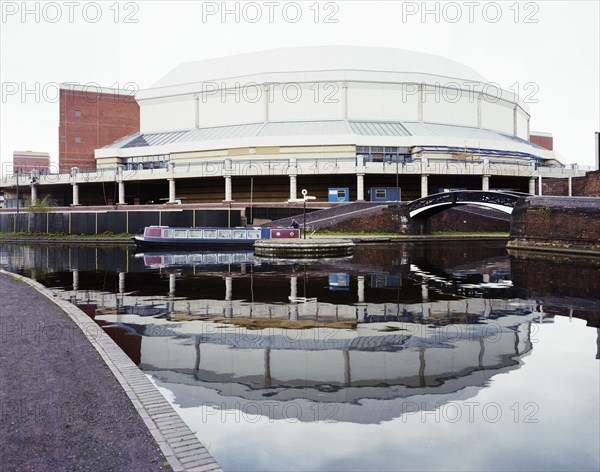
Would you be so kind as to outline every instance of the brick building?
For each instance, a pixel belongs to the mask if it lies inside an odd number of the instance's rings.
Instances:
[[[139,132],[140,117],[139,108],[132,92],[124,90],[67,84],[62,84],[60,92],[59,156],[59,165],[60,171],[67,171],[74,167],[82,169],[96,169],[96,163],[93,151],[128,135]]]
[[[31,172],[32,170],[36,170],[42,173],[49,171],[50,161],[50,157],[49,153],[45,152],[19,151],[13,151],[13,172],[17,171],[21,174],[25,174]]]
[[[529,139],[532,143],[549,150],[553,150],[553,137],[551,133],[531,131],[529,135]]]

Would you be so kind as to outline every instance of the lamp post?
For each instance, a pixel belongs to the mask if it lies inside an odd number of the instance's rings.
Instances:
[[[304,198],[303,201],[303,238],[306,239],[306,198]],[[307,191],[305,190],[303,190],[303,193]]]
[[[298,199],[294,198],[288,199],[289,204],[290,203],[298,203],[302,201],[303,203],[303,225],[304,239],[306,239],[306,204],[307,200],[316,200],[316,196],[308,196],[307,193],[308,193],[306,189],[302,189],[301,193],[303,195],[302,199]]]
[[[307,193],[308,193],[306,189],[302,189],[301,194],[302,192],[303,198],[303,223],[304,239],[306,239],[306,204],[307,200],[314,200],[317,198],[313,196],[308,196]]]
[[[16,205],[17,203],[16,212],[18,216],[20,212],[19,201],[19,170],[17,167],[16,172]]]

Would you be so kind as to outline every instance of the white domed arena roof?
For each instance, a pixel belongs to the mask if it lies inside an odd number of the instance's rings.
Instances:
[[[486,79],[470,67],[441,56],[393,48],[350,46],[315,46],[311,47],[282,48],[191,62],[180,64],[153,85],[150,89],[162,89],[219,80],[231,81],[246,78],[253,78],[258,83],[267,82],[274,78],[281,79],[282,75],[293,81],[301,73],[320,73],[320,78],[327,80],[342,80],[348,78],[348,72],[365,72],[406,76],[402,80],[424,75],[443,78],[447,81],[453,80],[483,82],[488,83]],[[147,98],[143,92],[141,98]]]

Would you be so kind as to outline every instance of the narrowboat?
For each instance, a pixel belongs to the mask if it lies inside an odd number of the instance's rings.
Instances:
[[[277,228],[243,227],[227,228],[217,227],[197,228],[187,227],[150,226],[145,228],[143,236],[136,236],[132,238],[139,249],[175,249],[184,250],[197,248],[216,249],[252,248],[255,241],[263,239],[299,239],[301,230],[294,228]]]

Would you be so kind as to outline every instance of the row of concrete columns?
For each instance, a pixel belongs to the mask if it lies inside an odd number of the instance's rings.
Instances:
[[[529,178],[529,184],[528,193],[534,195],[542,195],[542,176],[536,178]],[[289,176],[289,196],[290,200],[297,200],[297,174],[292,172]],[[364,173],[360,172],[356,174],[357,180],[357,201],[364,201]],[[225,195],[224,202],[232,202],[232,175],[225,175]],[[169,190],[169,194],[168,203],[176,203],[176,183],[174,178],[168,178]],[[118,183],[118,205],[125,205],[125,184],[121,179]],[[428,184],[428,174],[421,174],[421,197],[425,197],[429,195]],[[77,183],[72,183],[72,205],[76,206],[79,205],[79,189]],[[483,175],[481,187],[483,191],[489,191],[490,175]],[[31,184],[31,201],[34,206],[37,201],[37,185]],[[568,183],[569,187],[568,195],[572,196],[572,179],[569,177]],[[536,193],[536,179],[538,186]]]
[[[364,173],[357,173],[357,201],[364,201]],[[289,176],[290,181],[289,192],[289,200],[297,200],[297,175],[294,174]],[[233,202],[231,176],[225,176],[225,195],[224,202]],[[425,197],[429,195],[428,186],[428,174],[421,174],[421,198]],[[175,179],[169,179],[169,203],[175,203],[176,199],[175,188]],[[482,191],[489,191],[489,175],[484,175],[482,178]],[[534,193],[530,185],[530,193]],[[530,179],[530,182],[535,181],[535,179]],[[119,203],[123,203],[120,199]]]

